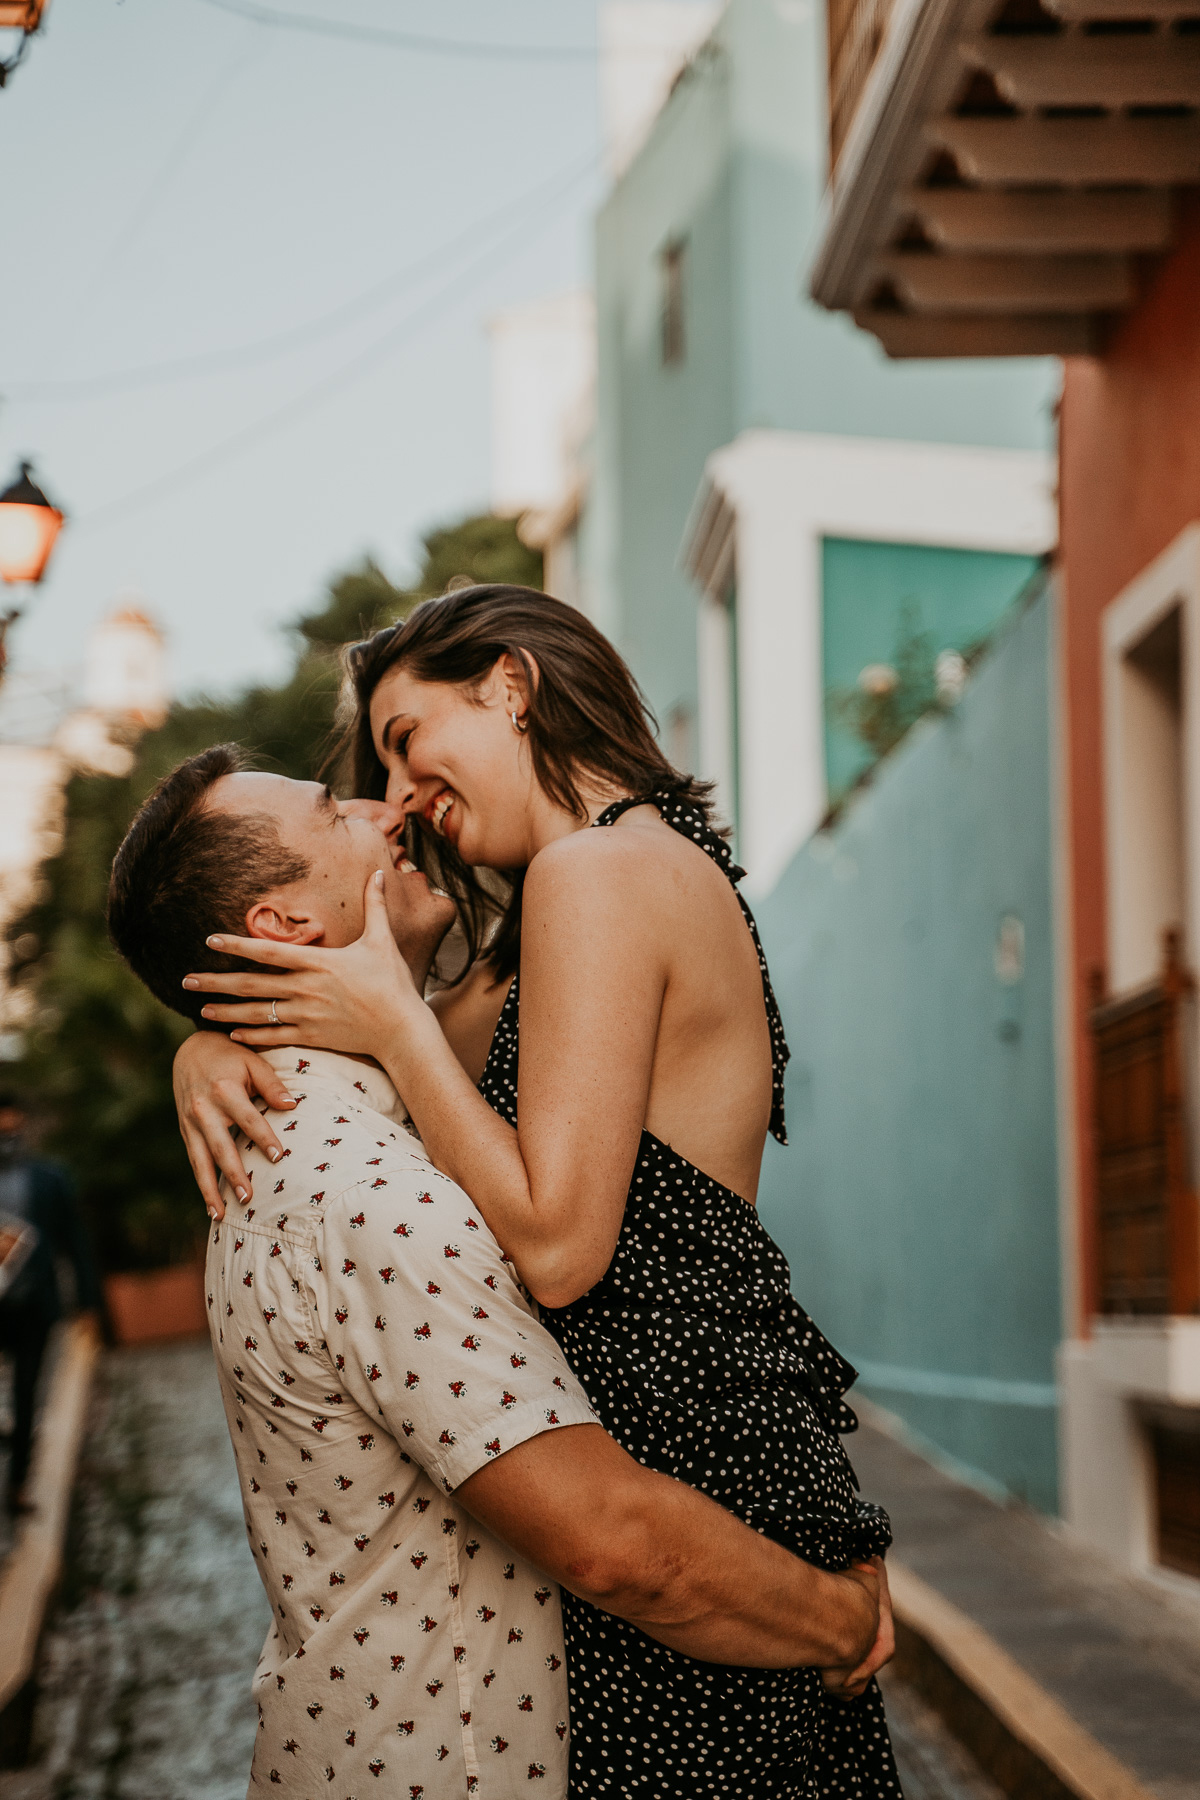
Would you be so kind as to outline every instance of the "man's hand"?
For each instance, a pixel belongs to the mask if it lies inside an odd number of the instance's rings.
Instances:
[[[862,1580],[870,1571],[875,1573],[875,1592],[878,1600],[879,1622],[875,1640],[863,1661],[855,1667],[836,1666],[822,1669],[823,1684],[838,1698],[853,1699],[862,1694],[871,1679],[894,1656],[895,1646],[894,1624],[885,1564],[880,1556],[874,1556],[865,1564],[856,1564],[847,1572],[847,1576]]]

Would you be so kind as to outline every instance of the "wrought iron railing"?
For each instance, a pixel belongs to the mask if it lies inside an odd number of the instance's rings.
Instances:
[[[1098,1309],[1105,1314],[1185,1314],[1200,1311],[1200,1224],[1194,1187],[1185,1075],[1190,1037],[1189,1014],[1193,983],[1180,964],[1177,933],[1167,933],[1165,967],[1160,982],[1126,999],[1105,1000],[1102,976],[1095,976],[1091,1020],[1095,1065],[1095,1166],[1098,1249]]]
[[[828,43],[830,168],[835,169],[866,82],[881,46],[894,0],[827,0],[827,33]]]

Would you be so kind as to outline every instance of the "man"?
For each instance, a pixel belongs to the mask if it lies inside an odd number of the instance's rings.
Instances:
[[[211,1232],[207,1268],[210,1320],[253,1551],[275,1618],[255,1680],[261,1723],[250,1788],[360,1796],[372,1777],[410,1800],[508,1800],[538,1780],[559,1800],[566,1793],[568,1710],[557,1580],[687,1656],[761,1666],[837,1666],[849,1688],[887,1656],[874,1570],[828,1575],[798,1561],[686,1486],[642,1468],[608,1437],[467,1196],[428,1162],[389,1080],[374,1063],[325,1051],[268,1052],[297,1105],[272,1120],[286,1148],[273,1167],[258,1149],[245,1150],[252,1192],[225,1196],[226,1216]],[[188,970],[230,967],[204,944],[213,927],[280,940],[345,945],[361,934],[366,880],[380,868],[395,941],[421,987],[454,910],[387,841],[395,810],[368,803],[337,804],[323,787],[247,770],[227,745],[190,760],[168,777],[137,816],[114,864],[109,918],[116,945],[159,998],[196,1019],[205,997],[182,989]]]
[[[92,1310],[100,1305],[99,1284],[72,1184],[58,1165],[30,1154],[26,1141],[28,1115],[24,1100],[13,1090],[0,1091],[0,1222],[18,1227],[10,1235],[21,1240],[13,1259],[20,1262],[12,1281],[0,1290],[0,1349],[13,1357],[13,1426],[6,1495],[7,1508],[14,1516],[31,1509],[26,1486],[31,1458],[38,1381],[51,1331],[64,1310],[56,1259],[69,1263],[74,1279],[74,1303],[79,1310]]]

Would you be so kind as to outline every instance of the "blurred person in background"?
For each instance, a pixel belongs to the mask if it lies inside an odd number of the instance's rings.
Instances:
[[[13,1359],[13,1422],[6,1492],[7,1509],[14,1515],[33,1510],[26,1487],[31,1458],[38,1383],[51,1331],[66,1309],[59,1268],[60,1260],[71,1268],[74,1292],[69,1298],[76,1310],[99,1310],[99,1282],[73,1184],[61,1166],[32,1154],[27,1138],[29,1115],[24,1097],[11,1088],[0,1091],[0,1218],[21,1241],[11,1261],[18,1265],[7,1284],[0,1279],[0,1349]]]

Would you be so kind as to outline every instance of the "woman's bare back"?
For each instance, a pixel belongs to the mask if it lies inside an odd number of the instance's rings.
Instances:
[[[704,851],[666,824],[652,806],[630,809],[612,829],[644,839],[659,875],[644,888],[667,970],[645,1119],[645,1128],[701,1170],[752,1203],[755,1199],[772,1098],[772,1059],[761,972],[753,939],[731,883]]]

